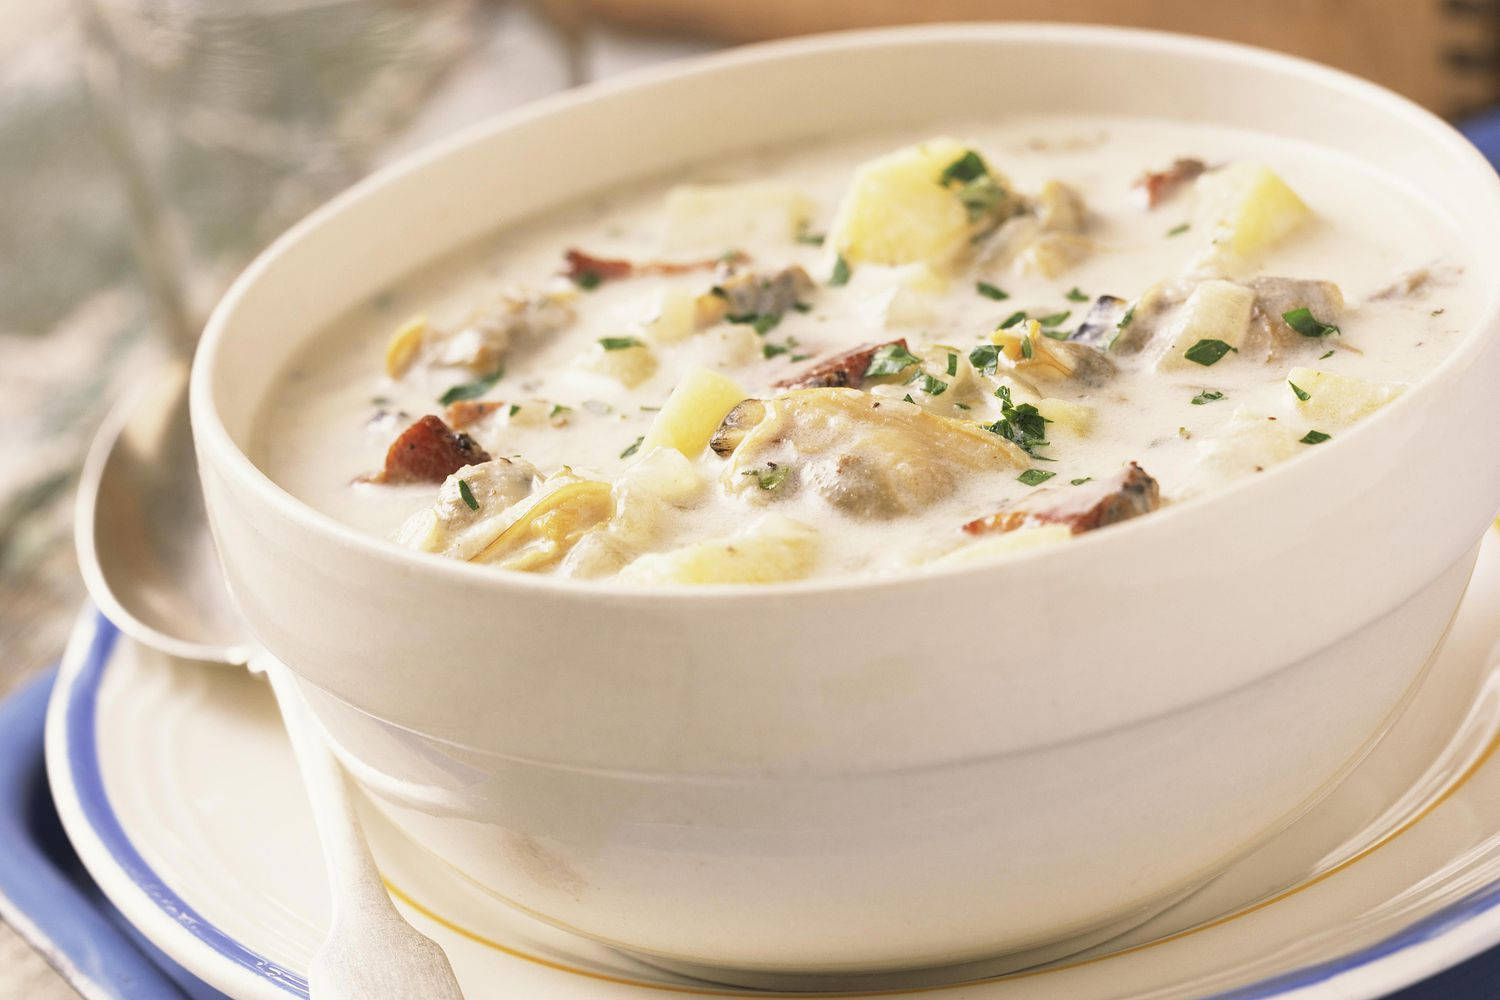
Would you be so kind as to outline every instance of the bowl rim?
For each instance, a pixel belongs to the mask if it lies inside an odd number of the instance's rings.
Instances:
[[[1169,55],[1212,56],[1241,67],[1264,69],[1319,85],[1418,127],[1444,156],[1481,171],[1488,188],[1487,210],[1500,221],[1500,175],[1475,147],[1451,125],[1413,101],[1357,75],[1309,60],[1245,44],[1159,30],[1060,22],[1014,21],[1006,22],[950,22],[828,32],[751,44],[637,69],[535,100],[470,125],[386,164],[322,204],[274,240],[237,277],[212,310],[192,362],[189,396],[192,431],[199,454],[210,456],[234,487],[299,527],[398,571],[446,574],[449,581],[472,587],[527,588],[556,598],[633,603],[781,600],[789,596],[906,588],[935,582],[968,583],[993,573],[1023,573],[1037,560],[1081,561],[1081,569],[1140,535],[1167,530],[1188,515],[1229,497],[1277,489],[1296,475],[1311,476],[1343,453],[1340,443],[1368,439],[1422,399],[1436,395],[1479,352],[1488,336],[1500,337],[1500,295],[1495,292],[1450,353],[1390,404],[1344,431],[1333,449],[1312,448],[1260,473],[1136,519],[1071,538],[1066,545],[1042,546],[968,564],[928,564],[879,575],[844,574],[770,583],[678,584],[628,584],[610,578],[584,580],[506,571],[414,550],[347,525],[291,494],[259,467],[229,434],[214,403],[213,375],[225,331],[243,299],[279,257],[308,234],[356,206],[392,182],[504,131],[613,94],[708,74],[727,67],[776,63],[785,58],[885,46],[919,47],[982,42],[1083,43]]]

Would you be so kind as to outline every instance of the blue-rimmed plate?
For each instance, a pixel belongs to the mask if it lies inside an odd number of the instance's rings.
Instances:
[[[1492,672],[1492,643],[1500,628],[1500,537],[1492,533],[1451,635],[1395,727],[1335,795],[1267,847],[1244,860],[1193,896],[1121,938],[1048,966],[966,983],[945,983],[941,974],[893,985],[887,996],[943,995],[988,1000],[1015,997],[1377,996],[1430,975],[1500,940],[1500,763],[1493,756],[1500,730],[1500,682]],[[305,971],[329,911],[312,823],[268,691],[241,671],[173,660],[139,648],[89,610],[77,625],[49,706],[45,749],[55,802],[78,853],[107,896],[151,942],[197,977],[232,996],[273,1000],[306,995]],[[410,919],[446,947],[470,999],[593,1000],[597,998],[740,994],[675,977],[527,918],[483,893],[371,813],[366,820],[381,870]]]

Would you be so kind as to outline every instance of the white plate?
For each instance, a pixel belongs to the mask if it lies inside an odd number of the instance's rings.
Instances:
[[[1391,732],[1333,795],[1273,842],[1174,907],[1120,938],[1049,965],[978,981],[946,982],[942,972],[890,980],[885,996],[937,995],[973,999],[1201,996],[1216,992],[1235,997],[1372,997],[1425,977],[1500,941],[1500,762],[1492,758],[1500,728],[1500,682],[1491,645],[1500,628],[1500,536],[1492,531],[1447,643]],[[272,700],[259,681],[235,670],[173,660],[135,646],[89,608],[75,629],[49,709],[46,751],[54,797],[70,838],[103,891],[152,942],[198,977],[233,996],[275,1000],[306,995],[305,970],[329,914],[316,838]],[[445,947],[470,999],[576,1000],[749,994],[671,975],[517,913],[468,882],[367,809],[366,823],[383,874],[407,916]]]

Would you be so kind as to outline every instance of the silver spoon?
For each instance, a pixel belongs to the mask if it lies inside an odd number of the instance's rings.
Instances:
[[[364,837],[347,781],[286,667],[258,647],[239,618],[224,583],[210,538],[197,475],[187,413],[188,362],[177,359],[135,399],[126,400],[115,409],[91,446],[83,469],[75,518],[75,540],[81,571],[91,596],[104,614],[131,638],[173,656],[245,667],[268,677],[293,747],[320,837],[333,902],[331,926],[308,971],[314,1000],[463,1000],[448,958],[438,945],[405,922],[390,899]]]

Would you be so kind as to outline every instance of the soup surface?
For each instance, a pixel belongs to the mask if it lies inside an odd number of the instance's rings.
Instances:
[[[336,519],[411,547],[509,570],[652,584],[762,582],[824,575],[890,573],[1056,543],[1215,489],[1336,439],[1437,364],[1470,325],[1479,301],[1451,227],[1416,195],[1341,153],[1284,137],[1156,120],[1038,117],[863,138],[716,163],[533,219],[423,268],[321,332],[283,373],[257,424],[254,457],[289,492]]]

